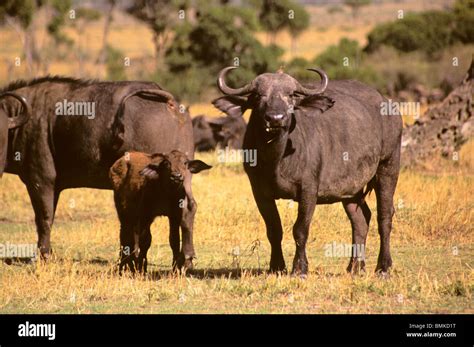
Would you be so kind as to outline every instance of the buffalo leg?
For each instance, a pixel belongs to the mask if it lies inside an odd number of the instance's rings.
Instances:
[[[195,257],[195,252],[193,242],[193,230],[194,220],[197,209],[197,205],[192,197],[188,198],[188,202],[187,207],[182,210],[181,226],[182,238],[182,243],[181,258],[184,262],[183,266],[187,269],[193,269],[193,264],[192,262]]]
[[[270,272],[276,272],[285,271],[286,267],[284,259],[281,245],[283,233],[281,222],[278,210],[274,199],[263,196],[259,191],[257,182],[250,179],[253,193],[258,209],[266,225],[267,236],[271,246]]]
[[[307,198],[302,198],[298,205],[298,214],[297,219],[293,227],[293,234],[296,245],[296,250],[293,264],[292,275],[298,275],[305,277],[308,271],[308,261],[306,255],[306,244],[309,233],[310,223],[315,209],[316,203],[315,199],[316,193],[312,196]]]
[[[392,264],[392,261],[390,251],[390,236],[392,228],[392,220],[394,212],[393,202],[393,198],[398,179],[399,169],[399,152],[394,155],[387,162],[381,163],[377,171],[375,189],[377,204],[377,212],[378,230],[380,237],[380,250],[376,268],[376,272],[386,275]]]
[[[133,274],[135,271],[135,258],[136,254],[135,249],[135,238],[134,227],[131,223],[127,222],[122,222],[120,228],[120,237],[121,251],[120,258],[119,273],[122,273],[122,269],[128,267]]]
[[[139,239],[139,248],[138,263],[137,267],[139,272],[147,273],[147,253],[151,245],[152,237],[150,228],[152,223],[147,221],[142,225],[140,234]]]
[[[175,270],[182,267],[184,263],[180,256],[180,236],[179,231],[180,224],[179,219],[175,216],[170,216],[169,219],[169,243],[172,250],[173,256],[172,264],[173,270]]]
[[[352,231],[352,256],[346,271],[355,274],[361,271],[365,271],[365,252],[366,242],[369,226],[371,216],[371,212],[366,202],[359,203],[355,202],[348,202],[346,201],[342,204],[351,223]]]
[[[50,238],[51,234],[51,229],[53,224],[55,207],[60,193],[55,193],[54,183],[31,183],[27,184],[27,188],[34,211],[35,215],[35,220],[38,236],[38,246],[42,259],[48,259],[51,252]]]

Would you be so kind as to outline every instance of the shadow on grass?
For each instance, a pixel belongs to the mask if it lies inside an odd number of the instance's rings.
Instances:
[[[216,269],[199,269],[187,270],[184,274],[185,276],[194,278],[199,279],[208,279],[223,278],[238,279],[242,277],[243,275],[256,276],[268,273],[267,271],[260,269],[239,269],[221,268]],[[166,270],[159,270],[155,271],[148,272],[147,277],[153,280],[158,280],[178,275],[179,273],[178,271]]]
[[[7,264],[8,265],[12,265],[19,266],[24,264],[28,265],[32,264],[36,262],[35,258],[27,257],[6,257],[1,259],[3,263]]]

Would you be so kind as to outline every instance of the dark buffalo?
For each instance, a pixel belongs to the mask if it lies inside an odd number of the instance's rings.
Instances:
[[[215,149],[217,145],[217,139],[211,126],[204,115],[198,115],[192,119],[193,131],[194,144],[196,151],[202,152],[205,151],[209,151]]]
[[[27,188],[34,210],[38,236],[38,247],[45,258],[50,252],[50,233],[59,196],[63,189],[85,187],[104,189],[112,189],[108,175],[110,166],[127,151],[135,150],[149,153],[168,152],[174,149],[182,151],[192,159],[194,150],[191,119],[186,112],[181,113],[173,96],[154,83],[148,82],[108,82],[90,81],[61,77],[46,77],[26,82],[20,81],[10,84],[0,92],[13,92],[26,98],[32,109],[30,121],[23,126],[10,131],[6,171],[20,176]],[[196,206],[191,190],[191,179],[189,176],[184,183],[187,193],[185,201],[184,218],[188,221],[187,227],[183,229],[183,243],[187,240],[191,240],[193,222]],[[184,258],[191,261],[194,256],[193,244],[183,246]],[[11,115],[18,112],[18,107],[2,108]],[[14,160],[13,153],[17,153],[20,160]]]
[[[183,182],[193,173],[212,168],[200,160],[189,160],[185,154],[176,150],[169,153],[161,153],[149,154],[138,152],[131,152],[116,161],[110,170],[110,177],[114,191],[114,199],[118,216],[120,221],[120,238],[122,247],[127,248],[121,252],[120,272],[124,266],[128,266],[132,272],[147,272],[147,253],[151,243],[150,226],[156,216],[167,216],[169,220],[169,239],[173,254],[173,268],[184,262],[183,255],[179,250],[180,245],[179,228],[184,229],[188,228],[187,222],[183,217],[183,202],[186,197],[186,190]],[[192,244],[192,239],[185,244]]]
[[[207,151],[212,150],[219,146],[223,148],[227,147],[235,149],[241,149],[247,125],[241,114],[237,109],[228,109],[223,105],[222,110],[228,115],[226,116],[212,118],[201,115],[194,117],[192,121],[193,125],[194,141],[195,147],[197,151]],[[213,101],[219,103],[220,99]]]
[[[322,78],[321,85],[314,88],[303,87],[296,79],[284,73],[266,73],[258,76],[252,82],[241,88],[233,89],[227,86],[224,79],[227,72],[236,67],[229,67],[222,70],[218,79],[219,89],[228,96],[222,98],[219,103],[252,110],[243,145],[244,150],[256,150],[259,158],[257,167],[244,163],[258,208],[266,224],[267,234],[272,248],[270,266],[270,271],[284,271],[285,265],[281,247],[282,227],[275,199],[291,199],[298,202],[298,215],[293,230],[296,247],[292,273],[305,276],[308,270],[306,246],[310,224],[316,205],[341,202],[352,224],[352,244],[365,247],[371,213],[364,196],[373,188],[376,194],[378,227],[381,243],[376,271],[386,273],[392,263],[390,252],[390,236],[394,211],[393,198],[399,174],[402,121],[400,116],[381,115],[380,108],[386,100],[376,90],[356,81],[328,81],[327,75],[322,71],[314,69]],[[354,273],[365,267],[364,256],[354,251],[361,248],[353,247],[353,253],[347,270]]]
[[[27,122],[30,116],[31,112],[29,105],[24,98],[14,93],[8,92],[0,95],[0,176],[1,178],[6,165],[8,142],[8,134],[9,130],[20,126]],[[17,107],[15,99],[20,102],[23,109]],[[19,112],[19,114],[15,116],[15,112],[10,112],[11,110],[15,110]],[[10,113],[12,117],[8,117]]]

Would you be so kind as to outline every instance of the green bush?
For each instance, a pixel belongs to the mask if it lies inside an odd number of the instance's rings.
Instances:
[[[381,85],[381,79],[377,72],[369,66],[364,64],[365,55],[359,46],[357,41],[346,39],[348,38],[342,38],[338,45],[334,45],[329,47],[317,57],[316,57],[311,65],[322,68],[328,75],[332,79],[355,79],[369,84],[378,87]]]
[[[452,12],[430,11],[418,14],[409,14],[403,19],[399,19],[394,22],[380,25],[371,31],[368,36],[368,44],[365,50],[372,53],[383,45],[391,46],[402,52],[409,52],[419,50],[432,54],[444,47],[452,44],[454,40],[453,35],[453,30],[455,17]]]
[[[165,61],[170,73],[163,71],[157,73],[161,78],[160,83],[162,83],[176,95],[190,101],[198,99],[210,87],[215,87],[217,74],[223,67],[233,65],[237,58],[241,68],[228,75],[229,85],[237,86],[246,83],[260,73],[276,70],[279,66],[283,50],[275,45],[264,46],[253,36],[256,28],[255,14],[247,10],[231,6],[204,8],[199,15],[195,24],[186,23],[176,28],[175,35],[172,45],[168,49],[165,56]]]
[[[378,49],[383,45],[391,46],[402,52],[422,51],[431,56],[445,47],[458,43],[468,44],[469,43],[474,43],[474,2],[471,0],[457,0],[452,11],[430,11],[419,13],[414,13],[408,14],[403,18],[390,23],[387,23],[376,26],[368,35],[368,43],[365,49],[368,52],[373,52]]]

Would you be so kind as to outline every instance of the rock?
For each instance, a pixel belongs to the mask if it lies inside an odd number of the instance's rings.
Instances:
[[[442,102],[429,108],[424,115],[417,120],[414,124],[405,128],[403,132],[402,145],[402,166],[409,166],[420,164],[423,160],[436,155],[446,157],[451,157],[454,151],[458,151],[462,145],[474,136],[473,98],[474,84],[474,62],[473,60],[466,76],[460,85],[451,91]],[[435,90],[429,94],[435,99],[441,96],[442,90]]]

